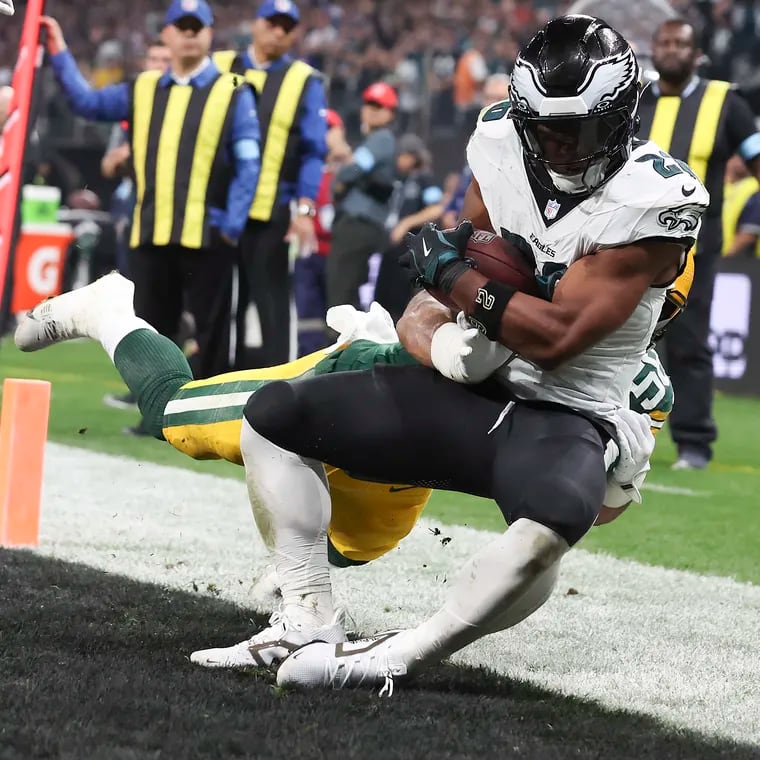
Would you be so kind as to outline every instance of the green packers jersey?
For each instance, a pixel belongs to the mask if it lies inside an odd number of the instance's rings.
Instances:
[[[323,359],[314,367],[313,374],[318,375],[339,372],[367,370],[378,364],[395,365],[413,365],[418,363],[399,343],[387,344],[378,344],[368,340],[357,340],[340,350],[333,352]]]
[[[661,363],[655,348],[650,348],[643,358],[641,367],[632,384],[629,399],[630,409],[635,412],[649,414],[652,420],[653,433],[662,428],[665,421],[672,410],[674,401],[674,394],[670,380]]]

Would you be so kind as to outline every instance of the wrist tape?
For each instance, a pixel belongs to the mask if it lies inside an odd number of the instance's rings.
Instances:
[[[438,286],[446,295],[450,294],[456,281],[459,277],[470,269],[468,262],[458,257],[444,264],[438,280]]]
[[[489,340],[498,341],[500,330],[502,315],[509,301],[518,290],[514,287],[491,280],[488,280],[483,286],[479,288],[474,302],[469,311],[468,316],[470,320]]]

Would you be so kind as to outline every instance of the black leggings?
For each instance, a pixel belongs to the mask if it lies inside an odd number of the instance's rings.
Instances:
[[[602,504],[606,483],[603,434],[588,419],[561,407],[539,408],[518,402],[494,429],[507,402],[484,395],[482,386],[466,386],[452,382],[423,366],[377,366],[373,370],[318,376],[293,383],[275,382],[262,387],[248,402],[244,416],[255,430],[281,448],[336,466],[365,479],[426,486],[494,498],[509,523],[526,516],[553,529],[573,544],[590,528]]]

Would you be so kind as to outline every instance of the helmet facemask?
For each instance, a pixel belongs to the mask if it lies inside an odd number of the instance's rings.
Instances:
[[[510,113],[521,141],[524,154],[537,179],[550,190],[567,194],[590,193],[610,179],[624,164],[630,155],[635,126],[635,111],[638,101],[638,91],[633,96],[633,108],[628,104],[602,112],[579,116],[531,116],[514,107]]]

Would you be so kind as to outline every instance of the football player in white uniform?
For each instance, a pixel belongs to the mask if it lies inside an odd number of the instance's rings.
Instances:
[[[448,655],[480,637],[520,621],[549,598],[563,556],[593,524],[605,493],[605,449],[615,437],[616,411],[626,406],[628,388],[653,334],[667,287],[676,277],[696,237],[709,194],[689,170],[651,143],[634,144],[640,86],[638,65],[628,43],[601,19],[570,15],[550,21],[520,52],[512,78],[511,103],[496,104],[482,115],[467,152],[474,178],[462,213],[480,227],[485,223],[532,253],[551,300],[531,297],[470,270],[462,254],[473,225],[465,223],[450,233],[428,226],[411,240],[405,263],[423,287],[442,291],[490,337],[517,355],[500,370],[498,385],[459,385],[423,368],[378,368],[369,373],[309,379],[296,385],[270,384],[248,402],[241,437],[242,454],[253,461],[248,484],[269,517],[286,614],[306,609],[318,622],[333,614],[324,531],[329,520],[329,495],[320,461],[330,461],[351,471],[489,496],[501,507],[510,529],[471,558],[453,585],[444,608],[415,628],[355,645],[308,644],[287,658],[278,670],[278,684],[339,687],[381,683]]]

